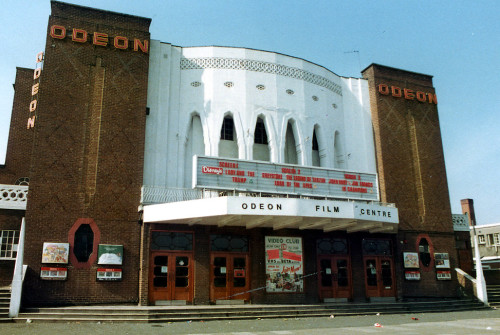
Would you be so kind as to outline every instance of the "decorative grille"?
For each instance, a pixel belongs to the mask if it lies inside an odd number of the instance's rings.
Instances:
[[[342,96],[342,88],[341,86],[326,78],[301,69],[273,63],[246,59],[226,58],[215,57],[213,58],[182,58],[180,65],[181,70],[204,69],[222,69],[245,70],[280,75],[308,82],[325,88],[341,96]]]

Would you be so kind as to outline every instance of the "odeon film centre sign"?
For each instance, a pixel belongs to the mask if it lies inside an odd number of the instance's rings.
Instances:
[[[327,231],[350,228],[359,230],[384,227],[384,231],[395,232],[399,221],[398,208],[379,204],[377,174],[283,164],[199,156],[193,156],[193,188],[221,191],[227,190],[227,196],[144,206],[144,222],[166,223],[167,222],[230,225],[244,226],[249,229],[254,227],[293,228],[305,229],[316,228]],[[232,196],[230,191],[244,193],[248,196]]]

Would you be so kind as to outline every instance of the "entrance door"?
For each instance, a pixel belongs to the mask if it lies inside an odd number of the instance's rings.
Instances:
[[[210,300],[214,302],[217,300],[243,300],[248,301],[250,297],[250,293],[248,292],[250,284],[249,283],[250,277],[248,272],[249,264],[249,258],[247,253],[225,253],[213,252],[211,255],[210,290]]]
[[[318,259],[319,263],[318,267],[320,271],[319,280],[319,291],[320,299],[344,298],[349,299],[352,297],[352,285],[350,259],[348,256],[321,255]]]
[[[393,261],[392,258],[384,256],[364,256],[365,277],[366,297],[395,297],[395,281]]]
[[[192,302],[193,298],[193,286],[194,281],[193,270],[192,253],[168,252],[153,252],[151,255],[150,280],[149,285],[149,296],[152,304],[158,301],[183,300],[187,302]]]

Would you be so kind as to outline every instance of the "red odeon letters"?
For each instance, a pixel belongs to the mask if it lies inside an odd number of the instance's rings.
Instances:
[[[394,97],[399,98],[403,97],[407,100],[416,100],[420,102],[427,102],[431,104],[437,104],[437,99],[436,94],[419,91],[415,91],[411,89],[406,88],[402,88],[395,86],[389,86],[385,84],[378,84],[378,92],[383,95],[391,95]]]
[[[27,129],[34,128],[35,124],[37,106],[38,102],[39,83],[42,70],[42,66],[44,58],[44,52],[39,52],[36,57],[36,66],[33,77],[34,83],[31,90],[32,96],[32,100],[29,106],[29,113],[30,113],[27,124]]]
[[[131,41],[127,37],[121,36],[110,37],[108,34],[100,32],[89,33],[83,29],[73,28],[71,34],[71,41],[78,43],[84,43],[89,42],[89,35],[91,35],[90,42],[94,45],[105,47],[112,44],[114,48],[124,50],[129,49],[129,45]],[[52,38],[59,39],[65,39],[67,36],[67,32],[66,27],[59,25],[52,25],[49,33]],[[133,40],[133,51],[141,51],[144,53],[149,53],[149,40],[142,40],[135,38]],[[111,38],[112,43],[109,42]]]

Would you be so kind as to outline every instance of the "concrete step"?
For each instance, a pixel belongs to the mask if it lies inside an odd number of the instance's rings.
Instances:
[[[355,303],[312,305],[249,305],[224,307],[214,306],[194,306],[162,308],[133,306],[127,307],[110,306],[106,307],[99,306],[62,308],[40,308],[23,310],[18,317],[13,320],[17,322],[55,322],[169,322],[244,319],[312,317],[357,315],[393,314],[455,311],[485,309],[482,303],[470,300],[444,300],[446,301],[381,303],[365,303],[361,304]]]

